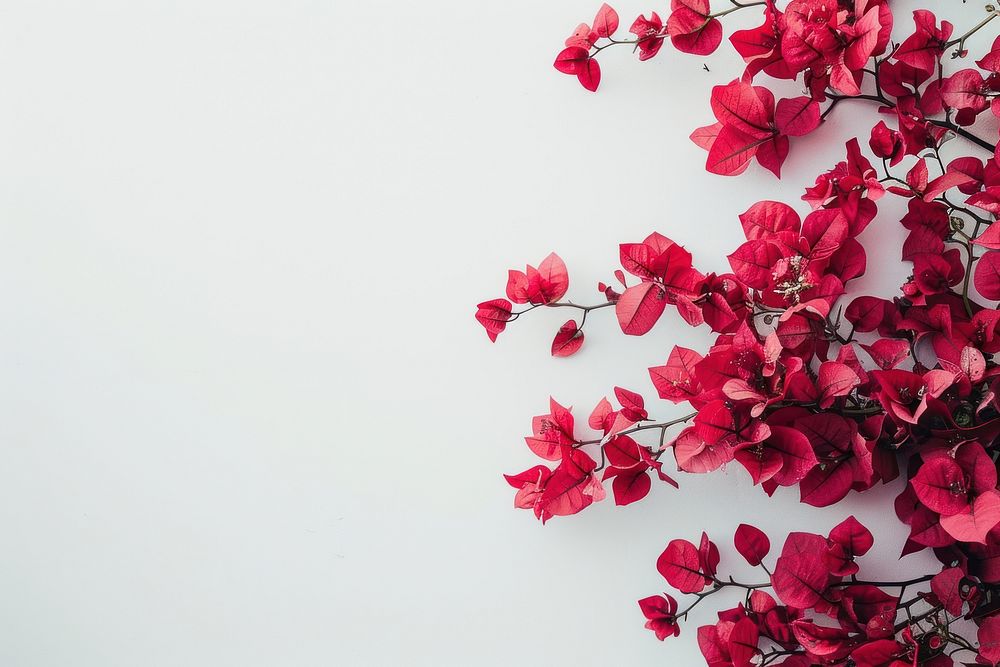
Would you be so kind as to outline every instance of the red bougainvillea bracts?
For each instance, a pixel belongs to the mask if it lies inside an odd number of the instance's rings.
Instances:
[[[740,2],[713,8],[708,0],[672,0],[668,12],[641,15],[623,32],[617,11],[603,4],[591,24],[579,24],[555,59],[555,67],[595,91],[602,77],[597,57],[605,48],[628,44],[643,61],[658,55],[668,41],[677,51],[709,55],[725,41],[724,17],[739,10],[760,12],[759,27],[729,33],[728,40],[747,65],[732,81],[716,86],[705,106],[707,125],[692,130],[691,141],[707,151],[706,170],[721,175],[737,175],[755,163],[777,175],[797,136],[822,131],[823,120],[846,99],[872,104],[870,131],[846,143],[843,161],[817,174],[797,202],[750,201],[738,220],[745,240],[728,255],[730,274],[703,273],[684,246],[656,232],[621,245],[613,281],[598,283],[599,301],[587,306],[566,300],[570,275],[557,254],[509,274],[505,296],[480,303],[476,317],[494,342],[511,322],[542,307],[576,309],[577,319],[557,320],[550,353],[570,357],[584,345],[584,328],[591,311],[612,308],[625,335],[648,334],[670,306],[689,324],[713,331],[715,343],[704,352],[676,346],[648,370],[652,388],[663,401],[691,406],[688,415],[664,420],[650,416],[658,409],[636,391],[614,386],[612,398],[600,398],[582,426],[571,411],[550,398],[547,413],[534,418],[526,444],[542,462],[506,479],[515,490],[515,504],[543,520],[574,514],[610,495],[618,506],[642,500],[657,482],[677,486],[675,471],[698,474],[738,465],[769,496],[779,487],[796,487],[802,502],[821,508],[902,476],[905,482],[892,510],[910,532],[901,554],[930,549],[942,567],[907,581],[869,581],[859,560],[875,542],[868,529],[851,516],[825,534],[794,532],[776,541],[755,527],[741,524],[733,537],[736,550],[759,575],[753,584],[720,572],[720,552],[706,533],[696,540],[671,539],[655,563],[658,573],[683,599],[657,594],[638,601],[647,626],[661,640],[684,633],[690,610],[721,589],[742,589],[745,600],[696,632],[700,649],[710,667],[841,665],[860,667],[1000,665],[1000,368],[993,356],[1000,352],[1000,168],[996,117],[1000,117],[1000,36],[983,52],[971,56],[966,44],[975,33],[998,33],[1000,11],[992,6],[965,27],[922,9],[896,17],[885,0],[807,0]],[[866,272],[867,252],[859,237],[870,224],[898,224],[906,231],[899,258],[913,270],[895,295],[851,293],[851,283]],[[905,199],[906,212],[898,222],[878,213],[882,198]],[[780,97],[769,85],[799,92]]]

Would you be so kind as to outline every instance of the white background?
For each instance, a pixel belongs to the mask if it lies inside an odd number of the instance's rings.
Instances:
[[[571,360],[551,359],[547,347],[566,311],[532,313],[491,345],[472,317],[476,302],[502,295],[507,271],[557,250],[570,266],[572,299],[589,303],[617,265],[617,245],[657,230],[688,246],[702,271],[721,271],[741,238],[736,215],[763,197],[795,201],[817,173],[843,158],[843,140],[873,125],[874,109],[846,103],[819,132],[794,142],[782,182],[757,168],[734,180],[704,173],[704,153],[686,139],[692,128],[710,123],[709,90],[742,69],[727,46],[709,58],[683,56],[666,47],[656,60],[638,64],[627,50],[604,53],[605,82],[594,96],[550,65],[575,23],[590,20],[599,3],[579,0],[468,2],[98,0],[90,2],[8,2],[0,6],[0,602],[0,663],[6,666],[507,665],[700,664],[693,628],[714,618],[708,603],[680,638],[662,645],[644,628],[635,600],[665,590],[654,561],[669,539],[710,531],[729,556],[733,527],[746,520],[779,535],[793,529],[826,530],[853,511],[880,537],[872,575],[892,573],[904,533],[888,509],[898,484],[824,511],[799,505],[793,491],[768,501],[741,470],[682,479],[682,492],[659,486],[642,504],[616,509],[610,501],[544,527],[511,506],[513,492],[499,475],[535,464],[521,439],[551,394],[584,417],[616,383],[645,393],[657,418],[678,417],[684,408],[656,401],[644,368],[664,361],[673,342],[704,350],[711,338],[669,313],[648,337],[626,340],[608,311],[593,313],[584,350]],[[908,272],[897,260],[901,235],[893,203],[863,237],[870,249],[870,272],[856,288],[892,295]],[[973,2],[951,15],[958,26],[970,26],[982,10]],[[647,3],[621,2],[624,30]],[[896,16],[904,31],[912,24],[903,5]],[[740,577],[754,577],[724,556]]]

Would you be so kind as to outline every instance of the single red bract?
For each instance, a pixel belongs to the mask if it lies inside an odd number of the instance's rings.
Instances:
[[[797,609],[809,609],[821,601],[829,581],[829,573],[825,561],[826,543],[820,536],[796,532],[789,535],[775,566],[771,581],[778,596],[784,604]]]
[[[711,16],[708,0],[671,0],[671,10],[667,23],[667,31],[674,47],[683,52],[698,55],[707,55],[715,51],[721,43],[723,34],[721,22]]]
[[[762,561],[767,555],[770,549],[770,543],[766,535],[758,529],[752,526],[745,524],[741,524],[737,529],[734,536],[735,546],[737,550],[747,561],[751,565],[755,566],[760,565]]]
[[[551,352],[552,356],[566,357],[570,356],[576,352],[582,347],[584,340],[584,334],[578,327],[576,321],[571,319],[561,326],[554,339],[551,348]]]
[[[496,341],[498,335],[505,330],[507,323],[510,321],[512,313],[512,306],[510,302],[505,299],[495,299],[487,302],[479,303],[476,318],[485,329],[491,341]]]
[[[672,540],[657,561],[657,569],[671,586],[684,593],[696,593],[701,591],[712,581],[705,574],[701,557],[697,548],[691,543],[685,540]]]
[[[605,2],[599,9],[593,23],[593,29],[599,37],[607,38],[614,34],[617,30],[619,25],[619,17],[616,11]]]

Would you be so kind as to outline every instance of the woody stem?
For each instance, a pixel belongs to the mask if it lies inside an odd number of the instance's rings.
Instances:
[[[616,434],[617,435],[626,435],[645,430],[660,429],[664,432],[670,427],[691,420],[699,413],[695,412],[683,417],[669,421],[660,423],[640,424]],[[604,438],[579,441],[572,447],[577,448],[585,445],[600,444]]]
[[[585,315],[591,311],[615,305],[613,302],[608,302],[586,306],[577,304],[570,302],[554,302],[545,304],[535,304],[530,306],[524,310],[512,313],[511,318],[507,321],[511,322],[515,320],[520,316],[533,310],[540,307],[548,307],[555,308],[562,307],[575,308],[583,312]]]
[[[959,52],[963,51],[966,40],[998,16],[998,12],[995,9],[990,11],[989,15],[979,23],[963,35],[946,43],[943,48],[944,50],[957,45]]]

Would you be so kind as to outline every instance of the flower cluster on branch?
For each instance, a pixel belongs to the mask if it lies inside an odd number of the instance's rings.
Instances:
[[[669,586],[693,599],[683,608],[667,593],[638,601],[648,627],[661,639],[678,635],[692,608],[722,589],[743,589],[745,600],[696,632],[698,644],[710,667],[841,665],[859,667],[1000,665],[1000,367],[993,357],[1000,349],[1000,164],[995,117],[1000,117],[1000,36],[979,59],[970,59],[966,43],[974,33],[1000,27],[995,7],[959,35],[951,23],[922,8],[894,32],[894,15],[884,0],[791,0],[782,8],[772,1],[737,3],[713,11],[708,0],[673,0],[665,22],[655,11],[632,22],[631,38],[619,39],[618,12],[603,4],[592,23],[576,27],[554,65],[594,91],[602,78],[597,56],[611,46],[630,45],[644,61],[658,55],[666,42],[683,52],[705,56],[724,42],[723,16],[747,9],[763,12],[760,27],[733,32],[728,39],[747,65],[739,78],[714,88],[708,105],[716,122],[694,130],[690,139],[707,151],[706,170],[721,175],[738,175],[755,162],[778,176],[794,138],[820,130],[825,118],[846,99],[868,102],[876,113],[867,140],[849,140],[843,161],[818,175],[796,206],[770,199],[753,203],[738,217],[745,240],[728,257],[731,273],[703,273],[684,246],[656,232],[619,248],[619,267],[589,306],[566,301],[570,273],[556,253],[507,276],[506,296],[479,303],[476,317],[493,341],[522,315],[552,307],[579,311],[556,330],[551,355],[567,357],[581,349],[589,313],[612,308],[624,334],[647,335],[670,306],[686,323],[713,331],[714,343],[704,352],[674,346],[662,363],[648,368],[652,388],[663,401],[691,406],[686,415],[664,419],[652,417],[642,394],[619,386],[597,403],[581,429],[570,410],[551,398],[547,413],[534,418],[527,447],[544,462],[505,478],[515,490],[515,505],[544,520],[574,514],[605,498],[607,481],[618,506],[642,500],[657,481],[678,487],[671,470],[701,474],[738,464],[770,496],[779,487],[797,487],[801,502],[822,508],[903,476],[906,482],[892,509],[910,533],[901,554],[931,550],[941,569],[913,579],[877,583],[860,578],[856,561],[874,545],[871,533],[851,516],[827,534],[791,533],[769,568],[770,540],[759,529],[742,524],[734,537],[736,550],[767,578],[749,585],[718,574],[719,550],[705,533],[698,543],[672,539],[655,565]],[[865,274],[868,258],[862,234],[870,224],[891,224],[878,214],[884,196],[906,200],[900,260],[913,268],[896,295],[849,294],[851,282]],[[798,85],[800,94],[780,98],[760,81],[766,77]]]

